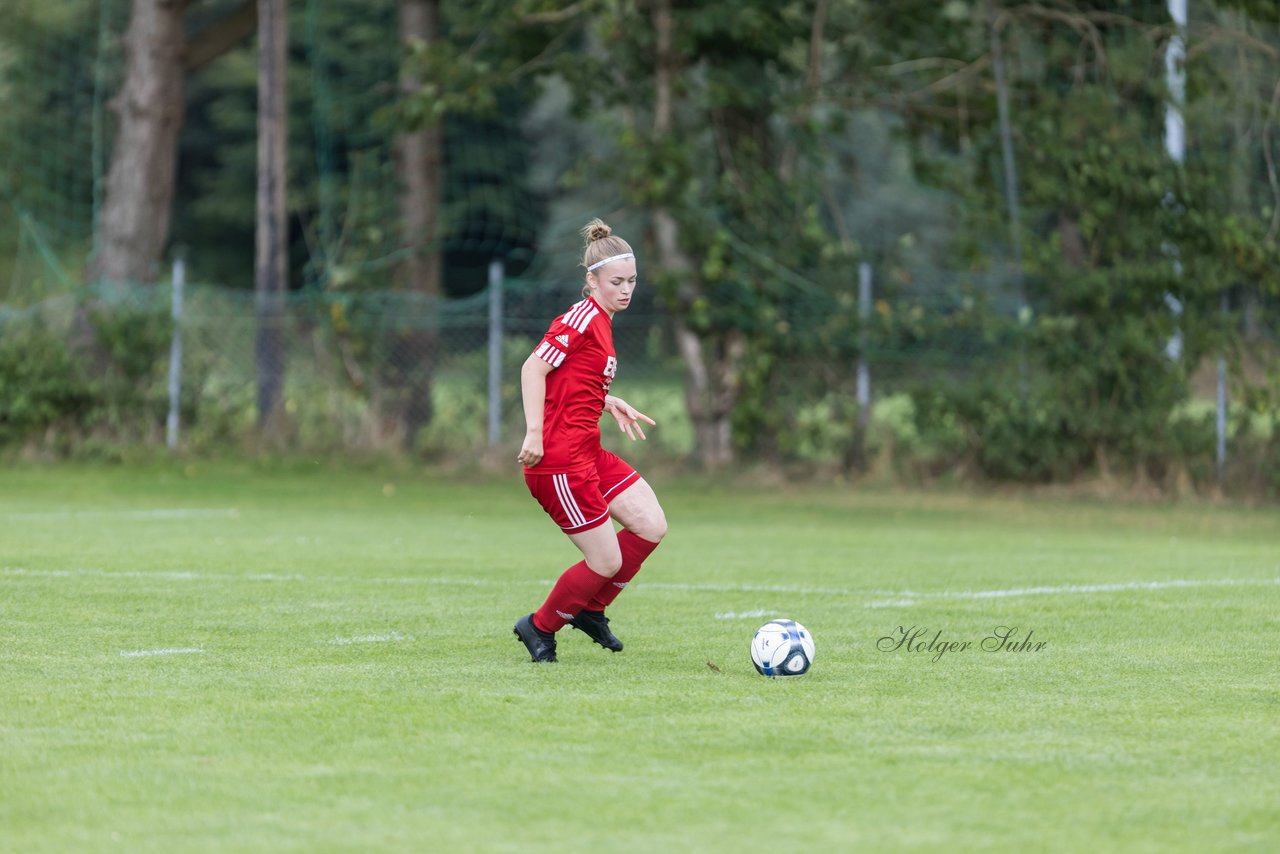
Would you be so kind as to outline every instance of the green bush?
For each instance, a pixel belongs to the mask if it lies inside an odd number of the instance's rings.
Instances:
[[[926,445],[953,453],[955,464],[970,463],[982,475],[991,479],[1039,482],[1069,478],[1078,473],[1087,462],[1089,451],[1079,436],[1071,431],[1057,398],[1045,394],[1021,396],[1016,389],[983,383],[942,388],[917,393],[915,400],[916,428]]]
[[[42,322],[11,322],[0,329],[0,445],[20,442],[60,422],[82,422],[92,411],[96,403],[89,383],[70,354],[63,340],[50,332]]]

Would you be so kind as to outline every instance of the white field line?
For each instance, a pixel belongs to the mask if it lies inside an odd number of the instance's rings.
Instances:
[[[221,582],[228,581],[311,583],[316,582],[340,583],[411,584],[433,584],[455,586],[506,586],[508,582],[495,580],[424,576],[410,577],[362,576],[321,576],[274,573],[250,573],[246,574],[214,573],[186,570],[165,570],[143,571],[128,570],[112,571],[95,568],[56,569],[46,570],[5,566],[0,568],[0,576],[43,578],[64,578],[75,577],[180,580]]]
[[[641,588],[690,592],[744,592],[785,593],[795,595],[823,595],[852,596],[863,595],[858,591],[842,588],[802,586],[717,583],[672,583],[654,582],[637,585],[637,589]]]
[[[345,645],[375,643],[398,642],[412,639],[395,632],[392,632],[384,634],[358,636],[346,638],[336,638],[328,641],[329,644],[336,645]]]
[[[869,608],[904,607],[934,600],[977,600],[1034,596],[1075,595],[1130,591],[1154,591],[1170,589],[1280,585],[1278,577],[1267,579],[1223,579],[1077,584],[963,591],[884,591],[872,593],[844,588],[720,583],[680,583],[650,582],[636,585],[636,590],[726,593],[765,593],[851,597],[876,596],[864,605]],[[78,577],[180,580],[225,582],[356,583],[482,587],[510,587],[513,582],[507,580],[428,576],[312,576],[297,574],[256,573],[246,574],[210,573],[183,570],[113,571],[91,568],[41,570],[5,566],[0,568],[0,576],[57,578]],[[515,582],[545,587],[553,583],[552,579],[528,579]],[[741,618],[757,615],[752,611],[742,613]]]
[[[119,510],[77,510],[14,512],[0,514],[0,519],[7,521],[61,521],[77,519],[116,519],[150,521],[183,520],[205,518],[239,518],[241,512],[235,508],[158,508],[154,509]]]
[[[911,606],[925,600],[951,599],[956,600],[975,600],[1047,595],[1072,595],[1128,591],[1149,591],[1189,588],[1248,586],[1280,586],[1280,578],[1265,579],[1172,580],[1147,582],[1127,582],[1028,587],[974,591],[947,591],[925,592],[906,591],[894,594],[892,598],[868,602],[865,607],[872,608]]]
[[[506,580],[431,576],[316,576],[297,574],[259,573],[238,574],[175,570],[136,571],[132,570],[110,571],[97,568],[77,568],[44,570],[4,566],[0,568],[0,576],[65,578],[78,577],[214,581],[290,582],[297,583],[355,583],[464,586],[476,587],[509,586],[514,582]],[[643,585],[644,589],[690,592],[779,593],[794,595],[821,595],[856,596],[858,592],[844,588],[718,583],[673,583],[654,582]],[[550,587],[555,579],[523,579],[521,583]]]
[[[121,651],[120,655],[127,658],[157,656],[192,654],[203,654],[205,650],[198,648],[168,648],[164,649],[125,651]]]
[[[756,609],[756,610],[741,612],[734,612],[716,613],[714,617],[718,620],[727,620],[750,619],[764,617],[773,612],[765,609]]]
[[[143,571],[107,571],[99,569],[87,568],[44,570],[35,570],[8,566],[0,568],[0,575],[19,577],[33,577],[56,578],[85,577],[186,580],[197,580],[205,576],[198,572],[175,570]]]

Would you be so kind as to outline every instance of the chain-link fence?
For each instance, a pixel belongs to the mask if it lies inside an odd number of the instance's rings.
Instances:
[[[395,157],[397,124],[386,115],[401,70],[394,0],[308,0],[294,5],[290,85],[291,293],[285,297],[279,345],[264,336],[261,309],[245,278],[253,266],[255,124],[253,52],[246,42],[188,82],[171,242],[186,245],[194,277],[176,314],[167,274],[155,285],[86,287],[84,268],[94,252],[115,132],[111,101],[123,75],[128,0],[18,0],[0,5],[0,426],[0,444],[143,443],[199,450],[260,443],[309,452],[407,452],[460,460],[515,446],[523,432],[518,367],[553,317],[580,298],[578,227],[599,211],[623,234],[643,240],[649,212],[619,200],[620,186],[588,179],[582,165],[617,157],[594,127],[576,119],[567,86],[556,80],[495,116],[447,117],[440,206],[442,230],[427,250],[440,252],[445,299],[401,292],[405,246]],[[1103,448],[1127,458],[1187,460],[1199,480],[1227,467],[1274,467],[1280,312],[1268,283],[1242,282],[1222,307],[1188,307],[1189,355],[1165,360],[1161,336],[1181,334],[1158,289],[1114,319],[1094,304],[1073,307],[1048,299],[1049,285],[957,270],[952,203],[893,164],[911,159],[895,138],[894,121],[870,109],[849,116],[852,130],[825,140],[840,154],[827,163],[831,215],[839,218],[840,257],[877,261],[833,271],[831,261],[796,252],[781,260],[710,219],[698,225],[718,234],[717,265],[732,254],[733,276],[705,277],[698,300],[739,300],[735,329],[748,341],[736,363],[721,365],[738,383],[730,416],[741,449],[781,462],[854,467],[896,454],[929,471],[969,464],[1002,477],[1047,479],[1107,466]],[[686,459],[696,447],[676,318],[700,332],[710,358],[720,357],[719,316],[691,316],[691,305],[662,303],[647,282],[632,307],[613,323],[620,365],[616,391],[660,422],[634,454]],[[191,31],[197,32],[240,4],[212,0],[192,8]],[[281,381],[280,410],[262,425],[261,389]],[[492,257],[509,264],[500,292],[480,281]],[[1101,281],[1133,258],[1122,253],[1091,272]],[[981,253],[999,269],[999,249],[983,244]],[[1245,82],[1264,78],[1239,66]],[[1107,299],[1132,299],[1113,286]]]
[[[523,436],[518,369],[554,317],[580,298],[580,283],[504,280],[496,307],[493,288],[466,299],[436,300],[399,292],[294,294],[284,302],[282,417],[272,427],[271,445],[299,450],[360,452],[410,449],[436,456],[476,454]],[[112,415],[98,420],[102,436],[112,433],[110,421],[124,430],[111,438],[159,442],[168,431],[172,445],[193,449],[250,444],[262,439],[258,406],[260,321],[253,292],[200,284],[185,284],[175,310],[173,284],[102,288],[0,309],[0,348],[15,369],[7,373],[0,364],[0,425],[10,424],[9,439],[28,415],[33,424],[39,414],[24,408],[23,397],[46,396],[49,407],[67,396],[58,387],[84,390],[71,350],[87,331],[97,360],[86,379]],[[664,417],[664,430],[654,436],[655,453],[679,454],[688,451],[689,433],[678,424],[685,414],[679,402],[680,366],[665,338],[665,321],[649,296],[614,323],[624,383]],[[412,396],[429,398],[429,419],[410,437],[405,413]],[[28,370],[16,370],[22,349],[37,340],[48,345],[29,352]],[[60,353],[51,363],[31,364],[49,350]]]
[[[454,461],[510,452],[524,435],[518,369],[552,319],[580,297],[580,280],[508,279],[466,299],[432,300],[399,292],[294,294],[284,302],[281,416],[267,429],[260,421],[258,390],[262,379],[257,303],[252,292],[197,284],[184,286],[175,324],[174,285],[102,288],[0,312],[0,425],[7,438],[39,443],[59,434],[59,420],[46,418],[44,432],[22,434],[21,425],[41,422],[37,407],[55,408],[80,393],[83,407],[96,408],[86,433],[108,441],[162,444],[193,451],[258,445],[321,453],[401,452]],[[951,465],[1008,431],[1050,430],[1048,441],[1063,442],[1062,428],[1007,413],[966,413],[965,404],[992,410],[1000,400],[989,396],[921,413],[938,398],[975,388],[1032,386],[1046,374],[1044,364],[1026,352],[1026,331],[1037,322],[1010,289],[988,278],[969,276],[877,283],[871,267],[852,268],[848,290],[792,296],[768,339],[754,340],[743,371],[762,361],[770,365],[739,398],[747,416],[735,415],[743,443],[757,442],[777,461],[854,466],[881,452]],[[1192,444],[1203,468],[1223,463],[1234,446],[1275,440],[1274,412],[1250,397],[1274,382],[1277,325],[1274,307],[1254,298],[1229,316],[1249,328],[1244,350],[1208,356],[1188,373],[1192,387],[1164,432],[1196,430]],[[632,308],[614,318],[614,336],[621,366],[614,390],[660,422],[647,442],[627,450],[639,459],[686,460],[694,448],[694,432],[685,400],[686,364],[679,354],[672,322],[653,290],[642,287]],[[65,347],[79,340],[78,325],[90,329],[101,359],[90,390]],[[752,406],[766,411],[752,423]]]

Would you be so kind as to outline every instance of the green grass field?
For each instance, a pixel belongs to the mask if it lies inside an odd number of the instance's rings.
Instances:
[[[1280,520],[1275,508],[1101,505],[1082,501],[716,485],[653,478],[672,524],[668,539],[610,613],[627,651],[612,656],[571,630],[561,635],[559,664],[534,666],[510,632],[513,620],[537,606],[558,571],[578,558],[513,476],[474,486],[417,473],[197,462],[192,466],[11,468],[0,475],[0,846],[5,851],[752,851],[1171,851],[1280,850]],[[756,675],[747,656],[751,633],[771,615],[800,619],[817,637],[817,662],[807,677],[771,681]],[[879,648],[901,628],[972,647],[944,652]],[[1040,650],[985,652],[980,643],[1001,625],[1032,635]]]

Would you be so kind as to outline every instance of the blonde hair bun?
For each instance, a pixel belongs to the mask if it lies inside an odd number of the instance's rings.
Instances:
[[[599,218],[594,218],[583,228],[581,232],[587,244],[608,238],[612,235],[612,228]]]
[[[617,256],[633,254],[633,250],[625,240],[613,234],[611,227],[598,218],[593,218],[581,231],[585,244],[582,264],[590,274],[592,265]]]

